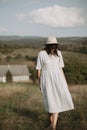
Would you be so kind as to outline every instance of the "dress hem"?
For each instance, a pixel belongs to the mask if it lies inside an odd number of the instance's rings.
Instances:
[[[59,110],[53,111],[49,111],[45,109],[45,111],[47,111],[49,113],[56,113],[56,112],[60,113],[72,110],[74,110],[74,108],[69,109],[63,110],[57,111]]]

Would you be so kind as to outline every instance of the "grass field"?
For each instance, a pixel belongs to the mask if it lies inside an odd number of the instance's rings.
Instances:
[[[37,57],[37,55],[40,50],[41,49],[33,48],[20,48],[18,49],[4,49],[0,50],[0,64],[27,64],[29,66],[34,66],[35,65],[35,61],[29,60],[28,61],[25,57],[27,56],[32,57]]]
[[[0,64],[26,64],[30,66],[35,66],[35,61],[29,60],[28,61],[25,57],[27,56],[32,57],[36,58],[34,57],[37,57],[38,53],[41,49],[42,48],[26,48],[12,49],[7,49],[3,48],[5,49],[0,50]],[[85,59],[87,59],[87,55],[85,54],[73,52],[65,51],[63,51],[63,53],[64,61],[67,62],[69,60],[73,59],[77,60],[78,59],[81,63],[86,64],[87,64],[87,60]]]
[[[49,123],[48,116],[44,109],[41,93],[37,85],[26,83],[9,83],[7,84],[0,84],[0,130],[45,130],[45,128]],[[75,108],[74,110],[61,113],[60,113],[58,122],[57,126],[57,130],[87,130],[87,108],[87,85],[73,85],[69,86],[69,89],[73,98]]]

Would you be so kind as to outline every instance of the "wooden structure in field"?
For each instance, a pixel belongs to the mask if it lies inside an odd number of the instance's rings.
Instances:
[[[25,65],[0,65],[0,82],[5,82],[3,83],[10,82],[29,82],[30,79],[30,75],[32,74],[30,74],[27,66]]]

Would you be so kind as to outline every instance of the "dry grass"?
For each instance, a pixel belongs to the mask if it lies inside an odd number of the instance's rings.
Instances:
[[[26,64],[30,66],[35,66],[35,62],[34,61],[30,61],[29,59],[29,61],[24,58],[25,56],[36,57],[37,55],[40,50],[41,49],[33,48],[21,48],[17,49],[13,49],[12,52],[5,53],[1,53],[0,56],[1,59],[0,64],[3,64],[1,65],[6,64]],[[6,61],[7,56],[10,56],[12,58],[8,61]],[[18,55],[22,55],[21,56],[19,59],[15,59],[16,55],[17,57]]]
[[[32,56],[36,56],[40,50],[41,49],[35,48],[20,48],[18,49],[13,49],[12,52],[8,52],[8,54],[4,53],[1,53],[0,56],[1,54],[1,58],[6,58],[7,55],[14,57],[19,54],[23,56],[27,55]]]
[[[44,108],[41,93],[37,85],[35,85],[27,83],[13,83],[9,84],[0,84],[0,130],[44,130],[44,129],[49,123],[48,117],[46,111],[45,113]],[[61,130],[86,130],[87,110],[87,85],[71,85],[69,88],[72,95],[75,106],[75,110],[66,112],[60,113],[57,128]]]
[[[7,87],[0,87],[0,97],[4,99],[10,98],[13,94],[17,94],[24,93],[26,90],[26,88],[19,86],[21,87],[18,87],[14,84],[10,85],[12,84],[6,86],[9,86]]]
[[[73,97],[76,101],[77,99],[78,98],[85,98],[86,100],[87,96],[87,85],[73,85],[70,87],[70,91],[73,93]]]
[[[21,54],[23,56],[27,55],[32,56],[37,56],[38,53],[40,49],[34,48],[21,48],[19,49],[15,49],[13,53],[11,54],[14,55]]]

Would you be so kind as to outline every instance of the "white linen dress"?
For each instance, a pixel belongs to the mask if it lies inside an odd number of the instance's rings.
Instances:
[[[73,101],[72,100],[68,87],[65,77],[63,73],[62,69],[64,66],[64,64],[61,52],[58,49],[58,56],[54,55],[48,55],[46,51],[44,50],[43,50],[39,52],[37,59],[36,69],[39,70],[37,69],[41,70],[40,85],[43,98],[45,109],[47,112],[52,113],[58,112],[59,113],[65,111],[71,110],[74,109]]]

